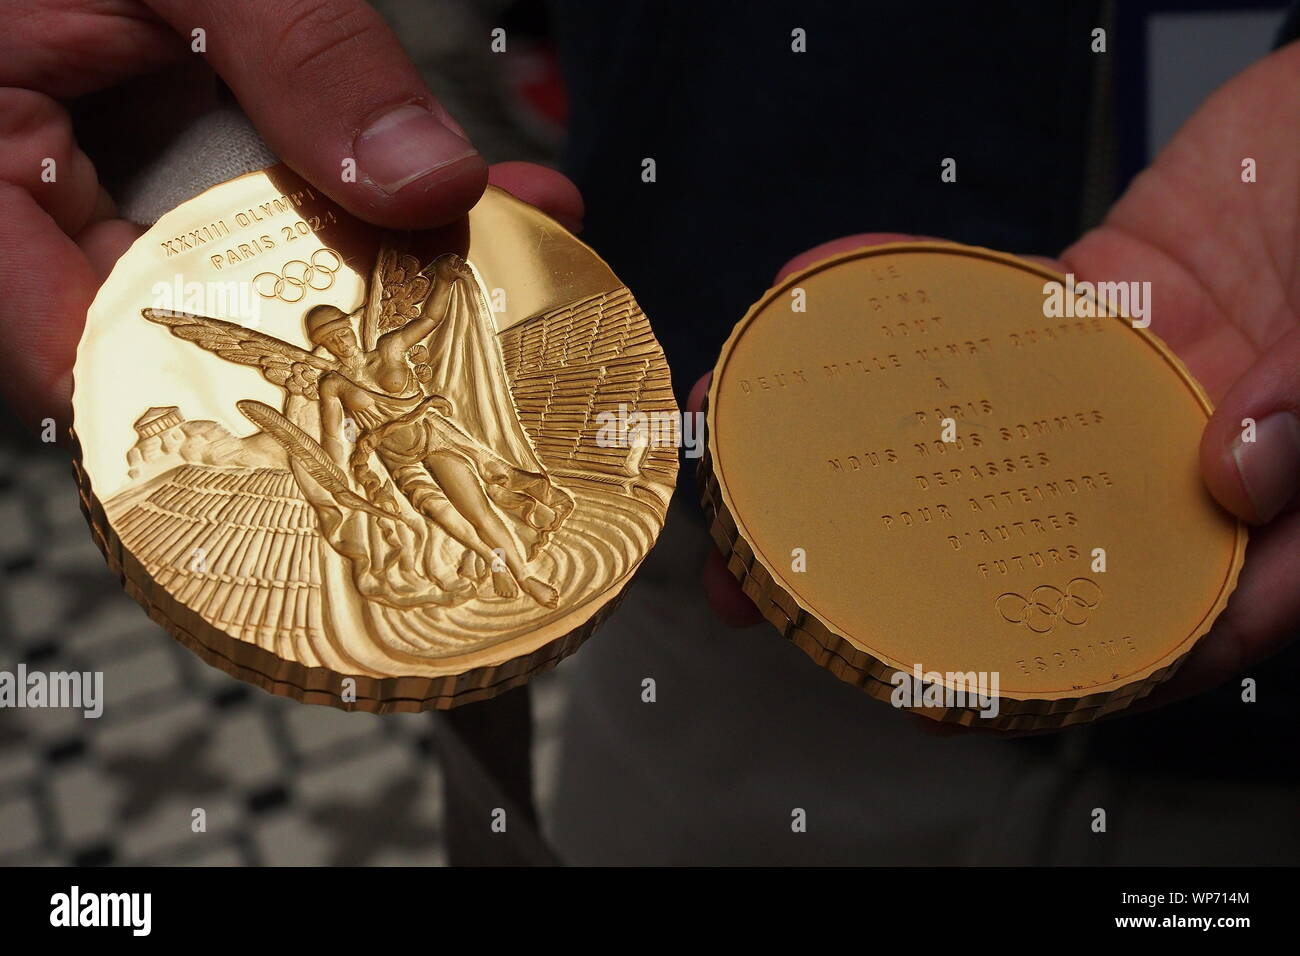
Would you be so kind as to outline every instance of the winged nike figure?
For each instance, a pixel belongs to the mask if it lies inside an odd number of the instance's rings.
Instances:
[[[315,305],[302,317],[311,351],[235,323],[189,313],[144,308],[143,317],[224,360],[252,367],[287,393],[282,411],[251,399],[235,402],[240,411],[286,449],[295,479],[316,512],[320,532],[345,567],[357,594],[391,608],[455,605],[475,597],[513,599],[522,591],[545,608],[557,607],[558,591],[544,576],[537,558],[574,508],[574,496],[553,482],[518,419],[493,321],[471,266],[456,255],[443,255],[422,268],[418,260],[386,246],[380,250],[364,303],[351,313],[332,305]]]

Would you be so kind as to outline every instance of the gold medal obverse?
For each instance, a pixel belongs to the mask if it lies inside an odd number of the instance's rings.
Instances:
[[[76,476],[93,534],[126,588],[176,639],[216,667],[270,691],[307,702],[380,712],[444,708],[507,691],[574,650],[613,609],[662,527],[677,468],[677,448],[632,440],[617,426],[633,414],[676,416],[665,358],[633,296],[592,251],[546,215],[491,186],[465,222],[433,233],[391,234],[359,222],[283,166],[218,185],[161,218],[120,260],[91,307],[74,370],[73,431]]]

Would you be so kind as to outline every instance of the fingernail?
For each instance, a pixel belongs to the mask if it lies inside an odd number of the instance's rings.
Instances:
[[[418,105],[405,105],[381,116],[359,135],[355,144],[356,161],[360,172],[387,194],[393,195],[404,187],[441,169],[477,154],[475,148],[464,138],[445,126],[430,112]]]
[[[1285,507],[1300,486],[1300,419],[1292,412],[1275,412],[1256,424],[1254,442],[1247,442],[1240,436],[1233,441],[1232,452],[1240,477],[1261,522],[1268,522]]]

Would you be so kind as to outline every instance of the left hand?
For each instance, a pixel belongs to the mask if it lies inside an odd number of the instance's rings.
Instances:
[[[475,204],[487,180],[548,213],[570,229],[579,228],[583,207],[577,188],[560,174],[528,163],[506,163],[488,168],[403,52],[397,39],[365,0],[285,0],[275,3],[222,3],[212,0],[0,0],[0,198],[0,330],[9,346],[0,352],[0,396],[29,425],[69,419],[72,367],[88,307],[117,259],[144,230],[117,215],[112,198],[99,182],[97,159],[83,152],[65,103],[100,91],[117,91],[104,117],[130,130],[132,117],[161,115],[193,116],[214,105],[217,77],[231,89],[268,146],[315,187],[366,222],[397,229],[426,229],[456,220]],[[402,105],[419,105],[429,114],[420,121],[375,123],[375,119]],[[192,31],[203,27],[208,49],[202,58],[191,50]],[[343,158],[355,158],[360,175],[352,182],[339,176]],[[47,162],[58,178],[45,181]]]

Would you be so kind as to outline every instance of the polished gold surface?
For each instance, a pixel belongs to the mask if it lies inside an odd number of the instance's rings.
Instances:
[[[1043,729],[1095,718],[1125,708],[1170,675],[1225,605],[1241,566],[1246,529],[1214,504],[1200,480],[1196,451],[1210,402],[1183,366],[1154,335],[1099,307],[1093,317],[1045,318],[1046,283],[1065,279],[1013,256],[945,243],[906,243],[866,248],[817,263],[771,290],[737,325],[716,366],[708,401],[708,451],[701,468],[703,500],[729,567],[768,619],[819,663],[883,700],[891,699],[901,673],[942,677],[931,685],[961,689],[960,675],[997,675],[997,716],[982,718],[975,707],[945,704],[921,710],[935,719],[1003,730]]]
[[[646,443],[612,425],[635,413],[676,416],[664,355],[630,293],[592,251],[541,212],[491,187],[463,224],[434,233],[395,236],[358,222],[283,166],[220,184],[160,219],[119,262],[90,309],[75,368],[73,429],[78,483],[93,533],[129,592],[176,638],[215,666],[276,693],[353,710],[415,710],[481,699],[517,685],[574,650],[612,609],[662,527],[676,475],[676,448]]]

